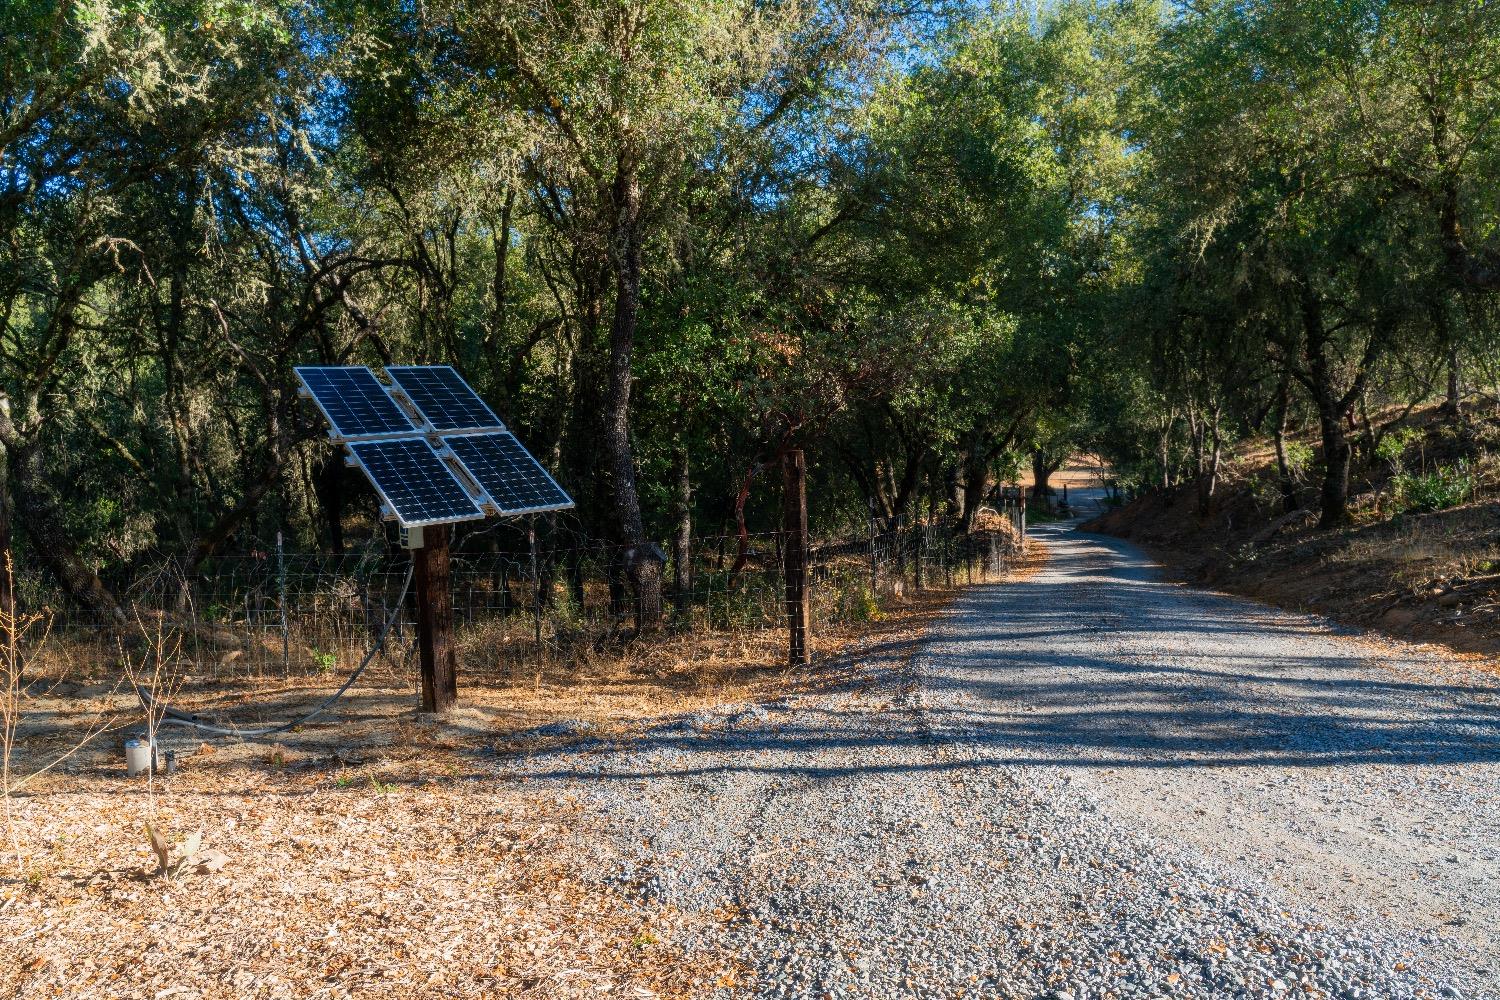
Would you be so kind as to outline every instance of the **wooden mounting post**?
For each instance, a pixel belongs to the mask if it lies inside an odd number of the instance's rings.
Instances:
[[[422,547],[411,550],[416,590],[416,613],[421,675],[422,711],[429,713],[445,713],[457,700],[456,675],[456,658],[453,640],[453,615],[450,578],[449,529],[448,525],[432,525],[424,528]]]
[[[528,521],[528,539],[530,560],[531,580],[533,588],[533,636],[536,649],[540,652],[542,641],[542,616],[545,604],[539,568],[536,526],[536,518],[533,514]]]
[[[808,556],[809,544],[805,484],[806,465],[803,451],[799,449],[788,450],[783,459],[784,487],[784,567],[789,640],[788,661],[791,666],[803,666],[810,662],[809,642],[810,602]]]

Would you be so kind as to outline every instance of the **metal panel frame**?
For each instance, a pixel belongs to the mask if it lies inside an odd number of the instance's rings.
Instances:
[[[509,433],[509,429],[491,407],[456,370],[452,365],[396,365],[383,368],[394,385],[426,423],[427,433],[448,436],[504,432]],[[474,396],[496,422],[492,425],[476,425],[469,427],[439,429],[432,419],[412,397],[400,380],[399,372],[408,371],[435,370],[445,369],[451,373],[454,379]]]
[[[570,494],[560,486],[547,468],[535,458],[515,434],[509,431],[490,431],[486,434],[498,435],[503,434],[511,438],[544,475],[549,483],[566,499],[566,503],[545,505],[516,509],[502,508],[484,485],[481,479],[475,472],[449,444],[448,438],[474,438],[482,435],[471,433],[444,433],[441,438],[446,454],[450,454],[483,493],[483,503],[497,512],[497,516],[510,517],[572,509],[577,506]]]
[[[469,501],[474,511],[473,515],[454,518],[428,518],[408,521],[402,518],[387,494],[353,447],[346,448],[355,465],[359,468],[380,498],[383,506],[401,524],[409,528],[438,524],[451,524],[485,519],[487,515],[479,502],[465,485],[448,467],[443,454],[433,447],[423,433],[413,433],[364,438],[350,443],[365,444],[377,444],[399,441],[416,441],[426,448]]]
[[[379,378],[375,372],[367,366],[357,365],[308,365],[293,367],[294,372],[302,386],[299,394],[311,400],[325,420],[330,438],[336,441],[368,441],[423,434],[425,430],[412,422],[406,410]],[[369,373],[383,394],[410,425],[407,431],[393,431],[389,430],[360,434],[346,434],[341,430],[317,395],[302,376],[303,371],[351,370],[363,370]]]

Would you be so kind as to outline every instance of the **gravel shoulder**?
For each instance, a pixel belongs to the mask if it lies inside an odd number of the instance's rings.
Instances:
[[[738,954],[742,971],[722,982],[723,995],[777,997],[1313,997],[1500,997],[1500,954],[1492,934],[1500,908],[1500,680],[1429,651],[1374,643],[1321,622],[1167,582],[1136,548],[1061,526],[1038,531],[1051,559],[1035,576],[967,591],[917,652],[899,641],[861,651],[839,690],[700,713],[629,737],[506,763],[534,786],[579,797],[599,820],[590,828],[602,878],[645,910],[669,908],[712,918],[679,945]]]

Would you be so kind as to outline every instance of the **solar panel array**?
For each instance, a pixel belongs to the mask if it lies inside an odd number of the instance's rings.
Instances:
[[[385,371],[398,388],[437,431],[480,430],[505,431],[505,426],[491,409],[451,366],[388,366]]]
[[[504,432],[479,435],[448,436],[442,439],[466,470],[488,495],[495,508],[502,516],[563,509],[573,506],[572,501],[541,465],[511,433]]]
[[[398,392],[415,412],[412,416],[370,369],[360,366],[302,366],[294,371],[329,424],[331,436],[343,443],[376,490],[388,511],[407,527],[482,519],[487,507],[504,516],[572,508],[573,501],[451,366],[391,366],[386,369]]]
[[[402,409],[370,370],[362,366],[309,366],[294,368],[295,372],[329,423],[335,437],[350,439],[412,433],[417,429]]]

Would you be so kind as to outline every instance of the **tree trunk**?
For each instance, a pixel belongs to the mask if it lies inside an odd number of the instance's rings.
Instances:
[[[905,464],[901,478],[894,491],[890,506],[889,526],[893,529],[901,522],[916,496],[923,470],[923,464],[928,450],[925,444],[907,449],[904,456]]]
[[[1341,415],[1335,413],[1330,417],[1325,415],[1320,406],[1320,428],[1324,453],[1325,474],[1322,486],[1320,507],[1321,513],[1319,527],[1327,529],[1340,526],[1347,522],[1348,479],[1351,452]]]
[[[1447,365],[1447,392],[1446,407],[1449,413],[1455,417],[1461,416],[1461,397],[1459,385],[1459,356],[1457,344],[1451,344],[1448,350]]]
[[[791,667],[804,666],[810,662],[809,639],[810,607],[808,569],[808,530],[805,485],[806,461],[801,449],[792,449],[783,456],[784,491],[783,534],[785,544],[783,562],[788,630],[788,662]]]
[[[1347,414],[1363,383],[1362,374],[1356,374],[1354,382],[1342,399],[1335,385],[1322,302],[1310,288],[1304,288],[1301,303],[1305,338],[1304,349],[1307,367],[1302,379],[1317,409],[1324,454],[1325,471],[1321,490],[1319,527],[1325,529],[1341,526],[1347,522],[1348,479],[1351,454],[1348,438]]]
[[[1050,476],[1057,471],[1061,463],[1051,460],[1043,449],[1035,449],[1032,454],[1032,466],[1035,494],[1044,497],[1052,495],[1054,491],[1050,484]]]
[[[1161,475],[1160,487],[1164,493],[1170,490],[1171,482],[1170,455],[1171,428],[1173,424],[1169,420],[1164,425],[1158,436],[1158,457]]]
[[[961,518],[962,531],[971,531],[979,508],[983,502],[988,481],[989,463],[978,456],[970,456],[965,461],[962,480],[963,500]]]
[[[492,386],[501,387],[506,394],[513,394],[518,388],[518,365],[523,365],[530,352],[526,350],[513,351],[508,349],[505,336],[509,315],[508,277],[513,213],[516,196],[514,188],[507,186],[498,223],[490,238],[495,258],[491,279],[493,307],[488,324],[488,331],[483,341],[482,350]]]
[[[1200,517],[1206,517],[1209,512],[1212,499],[1216,492],[1221,463],[1222,449],[1221,408],[1216,405],[1213,409],[1207,425],[1206,431],[1209,442],[1206,462],[1199,479],[1199,497],[1198,512]]]
[[[632,354],[641,294],[642,243],[639,228],[640,188],[633,164],[623,157],[618,167],[613,191],[615,217],[611,249],[615,270],[616,300],[610,340],[610,363],[604,437],[618,534],[628,547],[625,570],[635,591],[637,623],[643,629],[660,621],[662,606],[662,562],[653,555],[654,546],[647,545],[636,482],[630,432]]]
[[[15,614],[14,585],[14,562],[12,553],[11,510],[8,469],[8,453],[4,444],[0,442],[0,626],[7,628],[13,623]],[[8,638],[0,631],[0,643]]]
[[[962,508],[960,496],[960,479],[959,470],[956,464],[948,464],[942,471],[942,480],[943,496],[947,515],[951,517],[961,516]]]
[[[1289,387],[1286,376],[1283,376],[1278,388],[1274,412],[1274,444],[1283,512],[1290,513],[1300,507],[1296,486],[1289,465],[1286,452],[1286,430]]]
[[[1194,405],[1189,405],[1186,412],[1189,428],[1189,436],[1193,453],[1195,474],[1201,477],[1204,471],[1204,450],[1202,425],[1198,418],[1197,411]]]
[[[99,577],[77,553],[64,533],[61,513],[40,485],[41,475],[37,453],[33,450],[10,455],[12,492],[18,517],[27,534],[29,548],[73,598],[87,609],[105,613],[123,623],[125,615],[116,598]]]
[[[680,445],[676,454],[677,474],[675,505],[676,530],[674,535],[672,556],[673,570],[673,589],[675,614],[679,623],[685,625],[691,598],[691,536],[692,528],[690,462],[689,451],[685,445]]]
[[[737,581],[747,562],[748,557],[749,539],[745,516],[746,505],[753,480],[765,462],[758,456],[747,471],[736,495],[734,509],[735,527],[737,542],[737,554],[730,571],[730,580],[731,584]],[[873,517],[874,502],[871,498],[870,503]]]
[[[492,292],[494,303],[490,326],[491,339],[496,344],[500,343],[504,335],[507,317],[508,295],[508,264],[510,245],[511,220],[515,198],[514,189],[508,189],[504,201],[499,226],[491,238],[495,259],[492,277]]]

